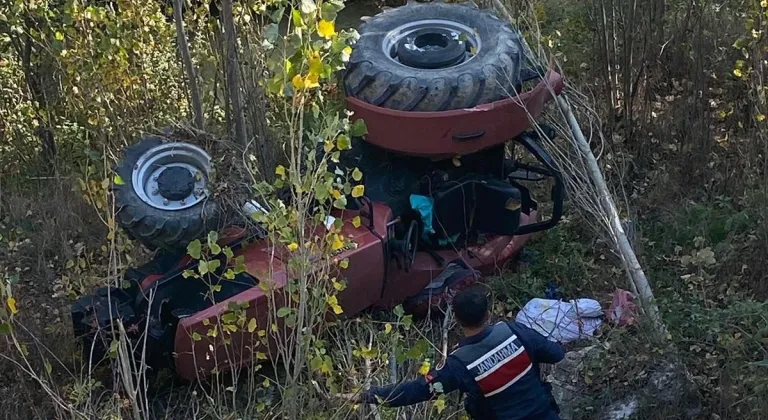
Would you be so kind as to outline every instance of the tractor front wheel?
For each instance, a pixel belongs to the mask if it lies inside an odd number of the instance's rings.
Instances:
[[[181,142],[167,142],[160,136],[147,136],[137,144],[126,149],[122,160],[115,169],[120,181],[115,183],[114,190],[118,224],[132,237],[151,249],[157,248],[171,250],[184,249],[188,243],[204,235],[207,231],[217,228],[220,210],[210,197],[209,185],[211,172],[211,157],[202,149],[192,144]]]

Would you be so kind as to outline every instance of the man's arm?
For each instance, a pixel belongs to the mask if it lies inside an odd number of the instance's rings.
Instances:
[[[554,364],[560,362],[565,357],[565,352],[562,346],[558,343],[549,340],[536,331],[514,321],[508,321],[507,323],[514,332],[519,335],[527,349],[529,355],[534,363],[539,363]]]
[[[372,388],[364,393],[361,397],[362,402],[370,404],[382,404],[389,407],[400,407],[415,404],[432,399],[444,393],[449,393],[459,388],[460,380],[460,370],[464,367],[457,361],[449,356],[444,366],[433,370],[423,377],[407,382]]]

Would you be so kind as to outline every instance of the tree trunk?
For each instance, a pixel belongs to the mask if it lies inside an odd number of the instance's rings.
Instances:
[[[619,217],[615,203],[609,191],[601,170],[595,157],[590,148],[566,99],[562,96],[557,98],[557,103],[573,133],[577,148],[587,163],[590,177],[599,195],[599,200],[603,211],[609,220],[609,230],[630,279],[630,285],[634,292],[639,296],[643,310],[653,324],[656,337],[660,342],[665,340],[667,331],[659,314],[659,310],[656,304],[652,289],[632,247]]]
[[[194,127],[200,130],[204,130],[203,110],[200,92],[197,81],[197,76],[191,56],[186,35],[184,29],[184,25],[182,13],[183,3],[184,0],[174,0],[173,5],[175,23],[178,41],[178,45],[187,77],[191,100],[191,104],[194,116]]]
[[[232,0],[222,0],[222,20],[225,38],[225,44],[227,59],[225,66],[229,95],[232,106],[232,118],[234,122],[234,138],[237,143],[244,147],[247,143],[247,139],[242,97],[240,85],[239,67],[237,49],[237,40],[233,16]]]
[[[51,173],[55,172],[55,159],[57,152],[56,143],[51,121],[50,111],[48,105],[48,99],[41,80],[38,76],[42,73],[35,66],[32,54],[33,39],[26,35],[12,38],[12,43],[20,59],[30,97],[37,105],[34,118],[37,122],[37,127],[35,133],[41,144],[42,158],[46,168],[50,169]]]

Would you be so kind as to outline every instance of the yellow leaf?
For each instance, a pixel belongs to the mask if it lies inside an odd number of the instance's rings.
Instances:
[[[251,319],[248,324],[247,328],[249,333],[253,333],[256,330],[257,326],[257,322],[255,318],[251,318]]]
[[[310,88],[314,88],[319,86],[319,75],[310,73],[311,74],[308,74],[304,80],[304,87],[309,89]]]
[[[309,73],[312,74],[318,75],[322,74],[323,68],[323,64],[319,54],[320,53],[314,52],[310,58],[309,63]]]
[[[292,83],[294,87],[294,88],[298,90],[303,88],[304,86],[304,81],[300,74],[296,74],[292,79]]]
[[[441,398],[438,398],[434,403],[435,408],[437,409],[438,413],[442,413],[444,411],[445,407],[445,400]]]
[[[335,29],[335,25],[333,21],[320,20],[317,25],[317,31],[320,36],[326,39],[332,39],[336,34]]]
[[[756,120],[759,122],[761,122],[765,120],[766,119],[766,115],[762,114],[758,114],[756,117]]]
[[[333,150],[334,146],[334,143],[330,141],[326,141],[325,140],[323,150],[324,148],[325,153],[329,153]]]
[[[113,181],[115,185],[124,185],[125,183],[121,177],[119,176],[121,175],[115,175]]]
[[[347,259],[345,259],[339,262],[339,266],[343,269],[344,269],[348,268],[349,264],[349,260]]]
[[[768,8],[768,0],[762,0],[760,4],[762,8]]]
[[[741,70],[737,68],[733,70],[733,74],[737,77],[742,77],[743,74]]]
[[[344,246],[344,244],[339,235],[334,235],[334,240],[332,244],[332,250],[335,251],[339,250],[340,249]]]
[[[424,375],[428,374],[431,366],[429,360],[424,360],[426,361],[423,361],[419,369],[419,374]]]
[[[360,216],[355,216],[352,220],[352,224],[355,228],[359,228],[361,225],[361,220]]]
[[[286,172],[285,167],[281,166],[283,165],[278,165],[275,170],[275,173],[280,176],[283,177],[284,177]]]
[[[332,195],[334,199],[337,199],[341,197],[342,195],[340,191],[335,189],[331,191],[331,195]]]
[[[356,185],[352,190],[351,194],[353,198],[358,198],[364,195],[364,186],[362,185]]]
[[[16,306],[16,301],[14,297],[8,297],[7,300],[7,304],[12,314],[14,314],[18,313],[18,310]]]
[[[337,315],[343,313],[343,311],[341,307],[338,303],[337,297],[334,295],[330,295],[332,296],[327,296],[326,300],[329,305]]]
[[[296,251],[298,248],[299,247],[297,243],[293,242],[287,246],[287,247],[291,252]]]
[[[385,334],[389,334],[390,333],[392,329],[392,325],[386,322],[384,330]]]

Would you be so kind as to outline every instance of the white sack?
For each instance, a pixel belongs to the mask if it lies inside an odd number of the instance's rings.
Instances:
[[[516,321],[538,332],[550,340],[565,343],[582,338],[591,337],[597,328],[601,325],[603,313],[599,303],[592,299],[581,299],[571,300],[567,302],[554,300],[536,298],[529,301],[517,315]]]

